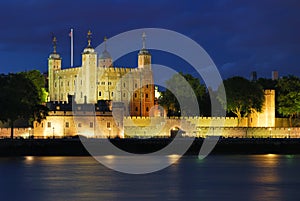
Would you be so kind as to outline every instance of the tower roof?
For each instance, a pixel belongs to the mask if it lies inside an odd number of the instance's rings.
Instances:
[[[49,56],[49,58],[54,59],[60,59],[60,55],[58,54],[56,50],[57,44],[57,40],[55,36],[53,35],[52,37],[53,51]]]
[[[94,53],[95,51],[93,47],[91,45],[91,38],[92,32],[89,30],[87,34],[88,44],[88,46],[84,49],[83,53]]]
[[[106,44],[107,39],[108,38],[104,37],[104,50],[101,54],[99,58],[102,59],[111,59],[111,55],[110,54],[107,50],[107,42]]]
[[[142,37],[142,42],[143,46],[142,44],[142,48],[139,52],[139,55],[150,55],[149,51],[146,49],[146,36],[145,32],[143,32]]]

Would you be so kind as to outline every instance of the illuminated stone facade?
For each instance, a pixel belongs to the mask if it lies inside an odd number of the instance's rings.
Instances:
[[[98,56],[91,44],[90,35],[90,31],[88,34],[88,46],[83,50],[82,57],[82,65],[78,67],[63,69],[61,68],[62,60],[60,56],[56,51],[56,41],[54,38],[54,50],[48,59],[48,75],[49,101],[54,102],[68,102],[68,95],[74,95],[76,104],[81,104],[85,103],[90,104],[94,104],[101,100],[112,100],[116,102],[123,102],[125,106],[125,114],[133,116],[149,116],[151,108],[154,106],[154,92],[153,77],[151,67],[151,56],[144,44],[138,55],[138,68],[124,68],[114,67],[112,59],[105,46],[105,48],[101,55]]]
[[[248,122],[248,126],[251,127],[275,127],[275,90],[264,90],[265,96],[265,100],[261,112],[253,112],[253,113],[249,115]]]

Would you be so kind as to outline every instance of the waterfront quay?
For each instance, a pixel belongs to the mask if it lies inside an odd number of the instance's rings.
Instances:
[[[0,139],[0,156],[4,157],[9,156],[90,156],[89,152],[87,151],[79,138],[63,138],[59,139]],[[210,154],[300,154],[300,139],[290,138],[219,138],[218,142],[213,150]],[[105,141],[109,140],[112,144],[121,149],[131,153],[144,154],[157,151],[163,148],[172,142],[173,138],[133,139],[135,138],[127,139],[118,139],[83,139],[93,143],[97,146],[102,146]],[[185,154],[188,155],[198,155],[200,149],[205,138],[195,138],[192,144]],[[105,153],[97,153],[100,155],[113,155],[114,153],[108,149]],[[185,138],[177,139],[175,143],[184,143]],[[174,153],[176,155],[176,149]]]

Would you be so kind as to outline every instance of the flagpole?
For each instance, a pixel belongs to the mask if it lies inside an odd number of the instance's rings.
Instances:
[[[71,39],[70,37],[71,43],[71,67],[73,67],[73,29],[71,29],[70,35]]]

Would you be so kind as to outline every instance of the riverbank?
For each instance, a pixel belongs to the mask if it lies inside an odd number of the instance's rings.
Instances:
[[[4,157],[9,156],[86,156],[90,155],[83,145],[80,139],[16,139],[12,140],[8,139],[0,139],[0,156]],[[300,154],[300,139],[280,138],[276,139],[272,138],[220,138],[217,144],[211,154]],[[173,140],[169,138],[165,138],[161,139],[109,139],[113,144],[118,147],[129,152],[141,154],[157,151],[166,146]],[[196,155],[198,154],[204,139],[200,138],[195,140],[186,153],[188,155]],[[90,142],[97,146],[102,146],[105,139],[86,139]],[[175,143],[184,143],[184,138]],[[103,155],[110,154],[109,150],[104,153]]]

